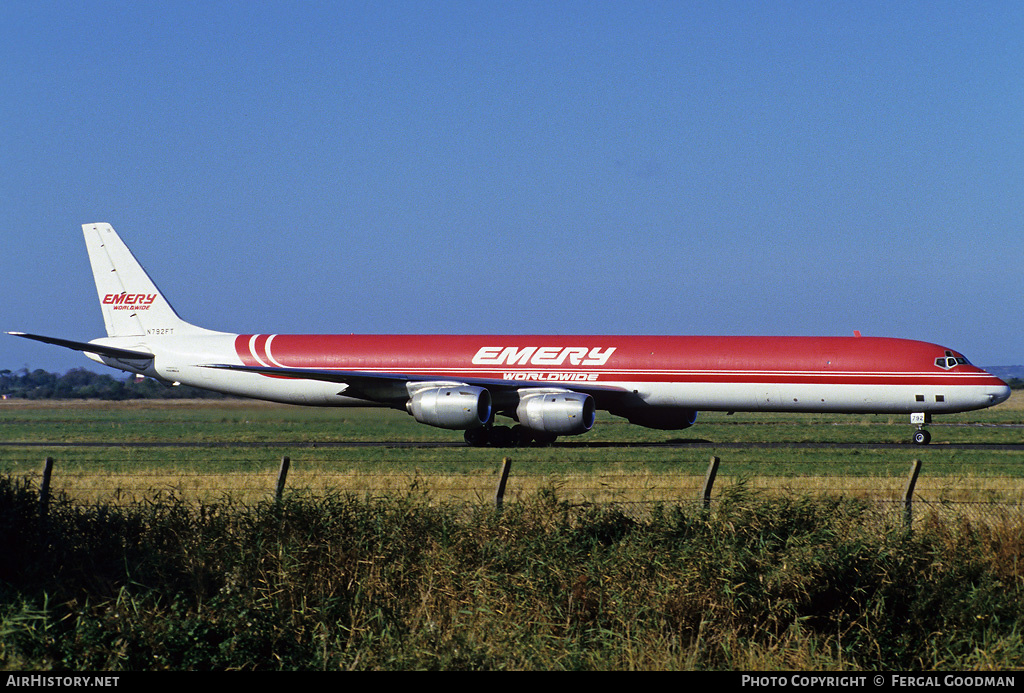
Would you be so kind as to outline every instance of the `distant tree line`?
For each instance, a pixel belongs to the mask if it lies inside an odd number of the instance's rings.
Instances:
[[[137,379],[133,374],[120,379],[107,374],[98,374],[83,368],[73,369],[62,375],[39,369],[32,371],[25,368],[18,371],[0,370],[0,395],[4,398],[15,398],[36,400],[49,399],[93,399],[110,400],[224,398],[222,394],[185,386],[170,387],[150,378]]]

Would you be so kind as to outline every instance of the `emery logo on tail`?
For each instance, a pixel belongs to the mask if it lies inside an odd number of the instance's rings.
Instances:
[[[472,360],[473,365],[510,365],[561,366],[567,361],[570,366],[604,366],[617,347],[600,348],[602,347],[537,347],[533,346],[521,347],[498,347],[484,347],[478,350]]]
[[[156,299],[158,294],[137,293],[133,294],[123,292],[119,294],[106,294],[102,300],[102,304],[114,306],[113,310],[146,310],[153,304]]]

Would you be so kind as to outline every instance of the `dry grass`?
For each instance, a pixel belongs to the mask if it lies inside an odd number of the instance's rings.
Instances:
[[[434,506],[415,498],[368,502],[352,497],[296,498],[282,504],[204,506],[197,512],[176,497],[184,480],[174,477],[173,497],[130,508],[56,506],[44,527],[37,522],[35,494],[22,484],[3,483],[6,563],[0,561],[0,575],[14,596],[0,616],[0,667],[15,669],[146,670],[344,669],[661,670],[671,669],[868,671],[1014,669],[1022,660],[1020,524],[946,520],[931,508],[914,511],[915,533],[895,532],[899,509],[881,524],[867,504],[801,497],[767,499],[749,489],[750,479],[721,478],[721,501],[708,514],[691,507],[649,513],[644,523],[617,507],[567,507],[561,493],[544,492],[502,514]],[[419,491],[427,481],[416,475],[393,475],[407,494]],[[639,494],[671,474],[654,475],[637,485]],[[273,473],[245,475],[273,488]],[[562,492],[575,475],[559,475]],[[593,474],[618,486],[622,478]],[[555,479],[536,474],[538,484]]]
[[[993,408],[994,411],[1006,410],[1007,411],[1020,411],[1024,410],[1024,390],[1014,390],[1007,401]]]
[[[228,497],[240,503],[255,503],[274,497],[277,484],[277,471],[213,473],[162,471],[95,473],[82,471],[62,473],[58,490],[77,504],[105,503],[131,504],[170,494],[187,501],[214,502]],[[286,492],[319,496],[332,493],[374,497],[420,496],[437,503],[492,502],[497,489],[498,470],[442,474],[399,473],[387,474],[293,469],[287,477]],[[605,503],[696,502],[702,499],[704,480],[701,476],[622,471],[569,474],[517,474],[514,468],[506,485],[505,499],[512,502],[533,496],[543,489],[554,489],[560,498],[573,503]],[[907,478],[848,476],[796,476],[783,479],[773,475],[742,477],[720,475],[715,483],[713,497],[725,489],[739,483],[765,496],[792,495],[833,496],[880,501],[902,501]],[[914,499],[931,503],[979,503],[1024,504],[1024,486],[1016,479],[975,477],[921,477],[916,483]]]

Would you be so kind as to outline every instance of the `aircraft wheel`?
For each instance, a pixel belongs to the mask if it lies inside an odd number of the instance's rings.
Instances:
[[[919,429],[913,433],[913,443],[917,445],[926,445],[930,442],[931,438],[930,434],[927,430]]]
[[[533,432],[520,425],[512,426],[513,444],[518,447],[522,447],[529,446],[533,441]]]
[[[537,445],[541,446],[545,446],[553,444],[557,438],[556,434],[545,432],[535,432],[533,437]]]
[[[486,446],[489,440],[489,434],[488,429],[482,427],[465,430],[464,435],[465,442],[472,447],[481,447]]]
[[[492,446],[502,448],[509,447],[513,447],[515,440],[512,429],[506,426],[494,426],[490,432],[490,442]]]

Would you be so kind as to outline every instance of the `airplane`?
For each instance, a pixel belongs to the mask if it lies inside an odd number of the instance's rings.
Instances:
[[[237,334],[209,330],[183,321],[112,227],[105,222],[82,225],[107,336],[84,342],[19,332],[7,333],[80,351],[95,362],[174,385],[184,384],[226,394],[299,405],[385,407],[407,411],[420,423],[463,432],[467,445],[499,447],[553,443],[557,437],[584,434],[594,426],[598,409],[648,429],[681,430],[695,424],[698,411],[910,414],[914,444],[929,444],[931,436],[926,427],[933,415],[977,410],[1004,402],[1011,394],[1004,381],[971,364],[961,353],[939,345],[906,339],[853,336],[842,337],[557,335],[329,335]],[[496,425],[497,415],[511,420],[515,425]]]

